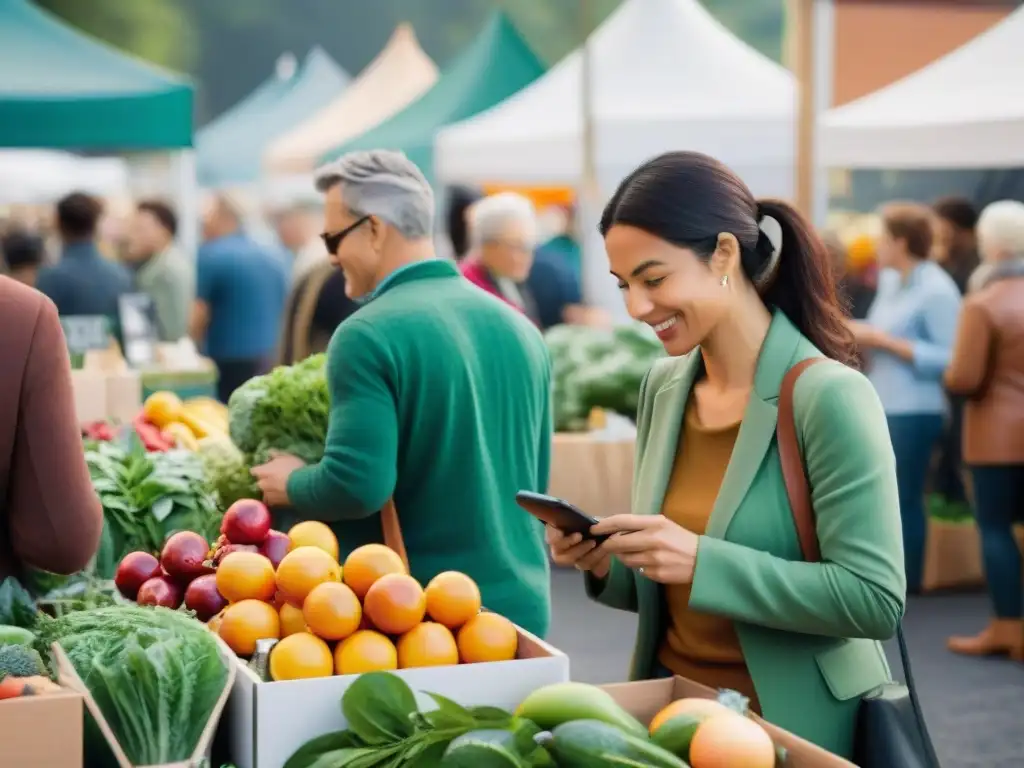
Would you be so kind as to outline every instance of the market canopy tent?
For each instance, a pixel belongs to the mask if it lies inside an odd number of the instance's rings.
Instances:
[[[262,153],[272,141],[340,95],[352,78],[321,48],[313,48],[297,70],[288,71],[288,60],[279,62],[278,71],[247,97],[203,128],[196,134],[197,167],[200,184],[208,188],[256,182],[261,174]]]
[[[792,75],[733,36],[694,0],[626,0],[588,40],[591,68],[592,109],[596,163],[601,186],[606,191],[639,163],[662,150],[699,150],[718,157],[738,171],[758,194],[788,195],[792,189],[795,89]],[[471,183],[576,184],[582,175],[582,51],[574,52],[536,82],[487,112],[439,132],[435,149],[435,172],[442,181]]]
[[[129,150],[180,148],[191,146],[193,93],[189,83],[84,35],[25,0],[0,0],[0,146]]]
[[[407,106],[434,85],[438,76],[437,67],[421,48],[411,27],[403,23],[395,31],[385,47],[343,94],[296,127],[272,142],[264,155],[264,169],[275,174],[303,174],[314,170],[323,156],[340,145],[374,127]]]
[[[32,204],[44,204],[54,202],[67,193],[68,189],[75,189],[91,194],[107,197],[127,195],[129,190],[129,170],[126,161],[120,158],[101,158],[83,157],[63,151],[35,149],[0,149],[0,205],[23,203]]]
[[[999,24],[930,65],[882,89],[829,112],[821,119],[820,136],[823,162],[831,167],[889,169],[942,169],[1015,167],[1024,165],[1024,9],[1019,9]]]
[[[401,150],[422,169],[429,179],[432,175],[434,139],[437,131],[446,125],[465,119],[493,106],[521,89],[543,74],[544,66],[505,15],[499,12],[493,15],[479,35],[442,73],[436,84],[414,103],[381,124],[323,157],[323,162],[349,151],[381,148]]]

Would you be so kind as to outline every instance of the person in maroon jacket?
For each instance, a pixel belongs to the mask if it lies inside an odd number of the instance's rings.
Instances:
[[[55,304],[39,292],[9,278],[0,276],[0,423],[0,578],[21,575],[27,567],[67,575],[85,568],[97,550],[103,523],[102,508],[92,486],[85,461],[79,423],[76,418],[69,354]]]

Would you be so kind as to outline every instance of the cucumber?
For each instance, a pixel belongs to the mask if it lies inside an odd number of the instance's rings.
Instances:
[[[688,764],[677,756],[643,738],[629,734],[616,727],[598,720],[577,720],[557,726],[552,732],[552,739],[549,748],[559,768],[620,768],[637,765],[653,768],[688,768]]]
[[[670,719],[658,728],[651,737],[652,743],[685,760],[689,760],[689,754],[690,744],[697,729],[704,719],[691,714],[682,714]]]
[[[27,629],[21,627],[8,625],[0,625],[0,645],[19,645],[31,647],[35,642],[36,638],[34,633]]]

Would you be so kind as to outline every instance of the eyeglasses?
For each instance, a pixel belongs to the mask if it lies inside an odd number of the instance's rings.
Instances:
[[[368,215],[362,217],[350,225],[336,232],[330,233],[322,233],[320,236],[324,243],[329,254],[335,256],[343,240],[353,231],[372,217]]]

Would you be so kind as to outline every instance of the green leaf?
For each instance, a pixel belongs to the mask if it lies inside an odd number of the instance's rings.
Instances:
[[[441,765],[445,768],[525,768],[526,764],[517,752],[514,735],[507,731],[494,729],[473,731],[465,734],[452,741],[445,753]]]
[[[157,522],[163,522],[171,513],[175,509],[174,501],[169,497],[164,497],[157,500],[150,508],[151,513]]]
[[[420,742],[406,753],[403,768],[436,768],[440,765],[449,743],[447,739]]]
[[[372,672],[361,675],[345,692],[342,699],[342,709],[350,730],[369,746],[392,744],[412,735],[415,731],[411,717],[418,709],[414,693],[401,678],[386,672]]]
[[[514,716],[505,710],[496,707],[486,706],[474,706],[467,708],[469,712],[476,721],[481,725],[486,725],[490,727],[501,726],[505,726],[513,721]]]
[[[441,730],[462,727],[475,727],[479,724],[471,712],[452,700],[438,694],[425,692],[437,704],[439,708],[423,714],[427,721],[435,728]]]
[[[317,737],[307,742],[288,759],[283,768],[308,768],[313,765],[317,759],[326,754],[363,746],[351,731],[339,731]]]
[[[15,577],[6,577],[0,586],[0,624],[9,625],[30,629],[35,626],[37,619],[37,606],[31,596]]]

